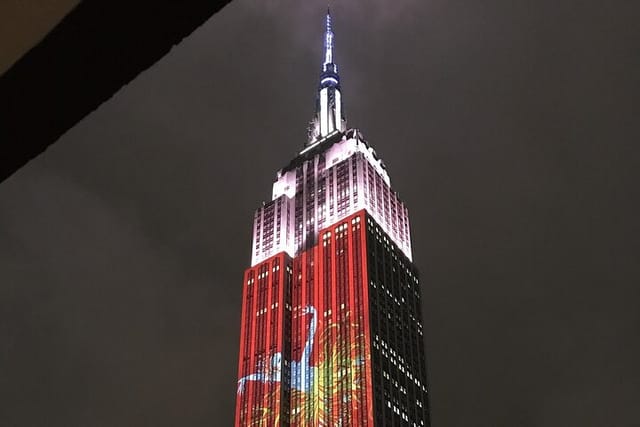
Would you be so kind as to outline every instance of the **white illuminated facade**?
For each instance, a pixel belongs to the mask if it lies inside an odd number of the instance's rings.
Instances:
[[[325,39],[325,57],[318,90],[316,113],[311,123],[308,142],[296,158],[287,166],[279,171],[273,187],[272,200],[257,210],[254,219],[252,255],[251,266],[255,265],[284,250],[293,257],[317,243],[318,231],[364,208],[411,261],[411,245],[408,210],[395,192],[391,189],[390,180],[383,162],[356,129],[346,130],[337,66],[333,61],[333,34],[330,15],[327,15]]]

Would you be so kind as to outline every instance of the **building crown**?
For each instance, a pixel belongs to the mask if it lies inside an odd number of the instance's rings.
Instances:
[[[332,18],[329,8],[326,16],[324,46],[324,58],[316,100],[316,112],[310,124],[308,141],[305,145],[305,148],[315,144],[328,136],[338,132],[343,132],[346,128],[346,122],[343,116],[342,99],[341,95],[340,80],[336,63],[334,61],[334,35],[332,25]]]

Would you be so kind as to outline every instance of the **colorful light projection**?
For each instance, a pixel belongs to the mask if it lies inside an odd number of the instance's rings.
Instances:
[[[364,334],[359,324],[350,322],[351,312],[345,312],[345,321],[341,323],[333,323],[326,321],[319,322],[319,333],[314,351],[313,364],[309,366],[309,372],[301,370],[297,373],[292,369],[291,415],[290,420],[292,426],[339,426],[358,425],[349,421],[359,419],[363,408],[363,396],[367,396],[365,366],[370,361],[369,356],[362,345],[364,341]]]
[[[322,242],[293,259],[291,302],[291,352],[285,356],[281,346],[276,346],[273,351],[260,353],[260,357],[247,356],[252,361],[242,369],[237,389],[240,415],[238,426],[269,427],[280,424],[281,417],[288,416],[289,426],[329,426],[333,427],[356,426],[373,426],[373,397],[371,381],[371,365],[366,264],[366,241],[364,231],[364,210],[321,232]],[[280,344],[283,330],[272,330],[268,319],[265,324],[259,323],[253,331],[259,341],[263,335],[277,334],[271,341]],[[282,405],[283,399],[288,399],[287,405]]]
[[[291,410],[290,424],[296,426],[347,426],[346,421],[351,418],[358,419],[358,415],[362,410],[362,395],[366,395],[365,364],[369,363],[371,357],[364,350],[365,336],[359,324],[350,322],[351,312],[345,312],[345,321],[341,323],[332,323],[318,319],[317,310],[311,305],[300,311],[300,316],[308,317],[308,333],[301,360],[291,362],[291,401],[298,403]],[[282,354],[278,352],[270,356],[269,363],[256,366],[255,372],[245,376],[238,381],[238,394],[246,393],[248,382],[255,382],[265,384],[281,382]],[[279,422],[279,414],[274,414],[274,409],[280,406],[280,387],[276,387],[271,393],[265,395],[260,404],[255,406],[250,417],[252,426],[269,426],[269,420]],[[254,384],[254,391],[260,385]],[[317,339],[315,335],[319,331]]]
[[[279,425],[283,400],[282,397],[284,389],[282,384],[285,361],[283,354],[287,354],[283,332],[284,327],[291,317],[285,307],[285,291],[289,292],[291,280],[291,260],[285,253],[281,253],[260,264],[248,269],[245,274],[245,282],[243,292],[243,308],[242,312],[238,386],[237,391],[236,416],[236,426],[270,426]]]

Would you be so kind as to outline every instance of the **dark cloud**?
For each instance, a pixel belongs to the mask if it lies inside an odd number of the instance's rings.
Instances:
[[[360,128],[388,164],[393,185],[410,207],[416,262],[422,271],[434,426],[637,426],[640,420],[634,405],[639,392],[638,232],[633,157],[637,140],[632,91],[638,89],[632,3],[407,1],[337,1],[333,4],[340,65],[349,123]],[[301,148],[313,107],[321,50],[323,2],[237,0],[75,128],[52,148],[0,186],[0,419],[8,426],[191,426],[232,425],[242,271],[248,266],[252,210],[269,197],[274,173]]]

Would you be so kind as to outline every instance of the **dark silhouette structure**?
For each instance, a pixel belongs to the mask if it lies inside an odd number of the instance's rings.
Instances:
[[[85,0],[74,9],[40,42],[0,77],[0,182],[6,178],[53,143],[63,134],[139,74],[165,55],[170,49],[227,4],[231,0],[191,0],[178,2],[167,0],[140,0],[135,2],[115,0]]]

